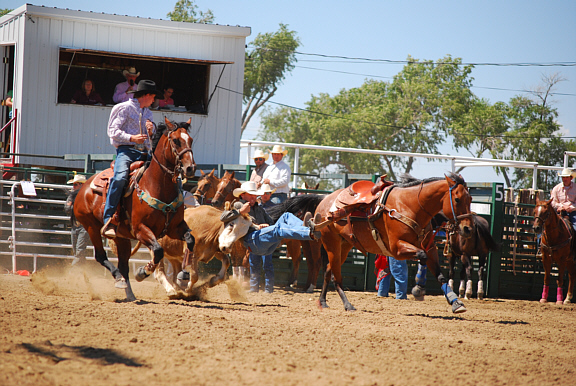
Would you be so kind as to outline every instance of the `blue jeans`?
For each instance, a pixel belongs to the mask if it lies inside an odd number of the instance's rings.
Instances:
[[[311,240],[309,228],[304,226],[302,220],[287,211],[280,217],[274,225],[249,233],[244,238],[244,244],[253,254],[262,256],[271,255],[279,245],[283,239]]]
[[[407,264],[405,260],[398,260],[388,255],[388,260],[391,274],[383,278],[380,282],[378,292],[378,296],[382,296],[387,297],[388,295],[391,278],[392,275],[395,281],[395,285],[396,299],[407,299],[408,275],[408,269]]]
[[[279,204],[287,200],[288,196],[288,194],[286,193],[275,193],[271,195],[270,203],[271,202],[275,205]]]
[[[114,175],[110,182],[109,189],[107,194],[103,217],[104,225],[113,216],[120,201],[126,185],[128,181],[130,172],[130,164],[137,161],[147,159],[147,154],[140,151],[131,146],[119,146],[117,149],[117,155],[114,167]]]
[[[264,290],[269,293],[273,292],[274,284],[274,279],[273,256],[272,254],[260,256],[250,252],[249,256],[250,274],[251,272],[250,283],[250,287],[252,291],[259,291],[260,285],[259,287],[262,265],[264,266],[264,273],[265,283]]]

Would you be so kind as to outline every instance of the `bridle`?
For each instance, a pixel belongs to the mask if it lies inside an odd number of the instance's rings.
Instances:
[[[218,201],[220,197],[221,196],[223,200],[231,193],[234,187],[233,183],[232,185],[233,180],[229,179],[227,183],[225,188],[221,190],[217,190],[212,200],[212,202],[218,202]],[[225,182],[222,179],[220,183]]]
[[[448,219],[448,221],[453,227],[457,227],[459,224],[459,220],[469,217],[473,216],[473,213],[468,213],[457,216],[455,212],[453,201],[453,190],[461,184],[465,189],[467,185],[463,185],[458,182],[453,185],[449,187],[449,197],[450,203],[453,219]],[[420,185],[420,187],[417,198],[418,199],[418,203],[421,209],[432,218],[435,217],[427,211],[421,204],[420,199],[420,195],[424,186],[424,180]]]
[[[174,165],[175,163],[174,170],[171,170],[161,163],[160,163],[155,154],[155,152],[152,153],[152,157],[155,162],[159,165],[164,172],[172,176],[172,180],[175,184],[178,176],[182,174],[182,156],[189,152],[192,153],[192,150],[190,146],[187,146],[183,149],[179,153],[173,139],[169,136],[180,129],[186,130],[183,128],[178,128],[178,127],[172,130],[167,128],[167,132],[162,135],[166,135],[168,143],[170,144],[171,151],[175,158]]]
[[[194,197],[198,197],[198,200],[201,205],[203,205],[206,199],[206,195],[211,188],[212,187],[212,183],[208,180],[207,179],[207,183],[203,186],[206,187],[206,191],[204,192],[200,192],[199,194],[199,189],[196,190],[193,194]]]
[[[535,219],[537,219],[541,221],[543,225],[547,222],[550,216],[550,213],[549,206],[545,205],[536,205],[536,208],[540,207],[542,208],[546,207],[546,208],[545,212],[543,209],[536,217],[535,215]],[[546,216],[544,217],[541,216],[542,211],[546,213]]]

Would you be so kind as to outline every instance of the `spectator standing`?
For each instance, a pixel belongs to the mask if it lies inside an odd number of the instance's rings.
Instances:
[[[375,273],[377,276],[377,283],[376,287],[378,290],[378,297],[388,297],[390,283],[392,277],[395,279],[395,287],[396,299],[407,299],[408,271],[406,260],[397,260],[390,256],[378,255],[375,264]]]
[[[274,145],[273,149],[270,151],[274,162],[266,168],[263,175],[262,184],[268,184],[277,191],[271,196],[271,202],[275,205],[284,202],[288,197],[290,191],[289,184],[291,173],[290,167],[283,161],[283,157],[287,154],[287,150],[283,150],[280,145]]]
[[[73,266],[77,264],[84,264],[87,255],[86,248],[90,240],[87,232],[83,226],[74,218],[71,225],[71,240],[74,257],[71,265]],[[73,179],[69,180],[68,183],[73,185],[73,190],[77,190],[81,188],[86,181],[86,177],[83,175],[76,174]],[[70,194],[65,204],[65,211],[68,213],[72,213],[73,209],[72,200],[72,194]]]
[[[256,166],[252,171],[249,181],[256,182],[258,187],[260,187],[262,183],[263,176],[265,171],[269,165],[264,161],[268,161],[269,155],[268,154],[264,154],[262,150],[257,149],[254,154],[253,159]]]

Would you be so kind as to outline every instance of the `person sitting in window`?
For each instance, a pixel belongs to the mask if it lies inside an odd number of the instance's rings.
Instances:
[[[104,105],[104,102],[100,96],[95,90],[92,80],[87,79],[82,82],[81,89],[76,92],[73,97],[70,103],[76,104],[89,105]]]
[[[127,80],[116,85],[113,97],[113,101],[116,103],[121,103],[133,98],[133,94],[136,90],[138,85],[136,82],[137,76],[138,78],[140,74],[133,66],[127,70],[123,70],[123,74],[126,79]]]
[[[152,107],[159,108],[164,108],[167,106],[174,106],[174,101],[171,97],[174,91],[172,86],[165,86],[163,89],[163,98],[155,101],[155,105]]]

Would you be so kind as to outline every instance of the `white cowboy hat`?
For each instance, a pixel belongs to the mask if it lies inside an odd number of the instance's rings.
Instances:
[[[260,188],[260,190],[264,193],[268,193],[268,192],[272,194],[276,191],[276,189],[272,189],[269,184],[262,184]]]
[[[264,158],[265,161],[268,160],[269,156],[268,154],[263,154],[265,153],[261,150],[260,149],[256,150],[252,159],[259,158]]]
[[[73,179],[70,180],[66,183],[70,184],[79,183],[84,183],[86,182],[86,178],[84,175],[76,174]]]
[[[274,145],[273,149],[269,152],[273,154],[276,153],[280,153],[284,155],[286,155],[288,151],[282,149],[282,146],[278,145]]]
[[[127,70],[123,70],[122,73],[124,76],[128,75],[132,75],[137,77],[140,76],[140,72],[137,72],[135,68],[136,67],[131,67]]]
[[[575,172],[570,168],[565,168],[560,172],[557,174],[561,177],[576,177],[576,172]]]
[[[263,194],[263,191],[259,190],[258,190],[256,182],[252,181],[247,181],[243,183],[242,183],[240,188],[238,188],[234,189],[233,193],[235,197],[240,197],[241,193],[246,193],[255,195],[259,195]]]

